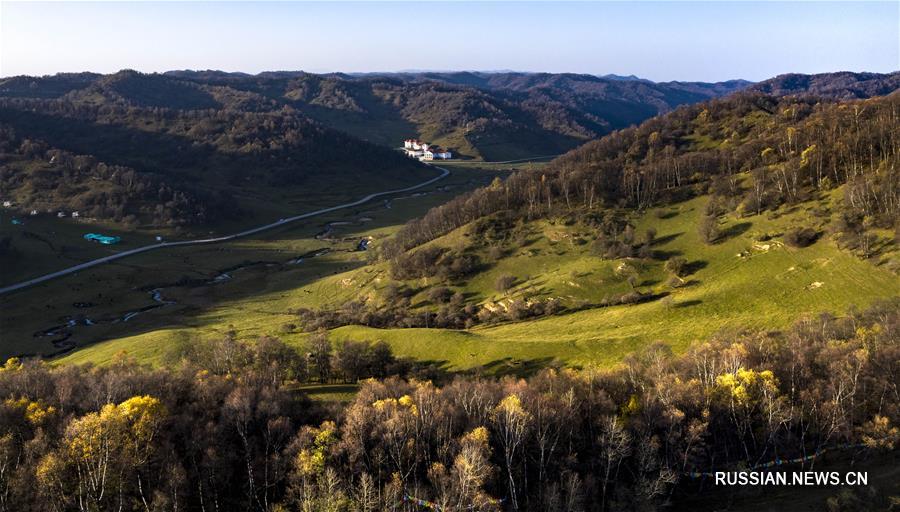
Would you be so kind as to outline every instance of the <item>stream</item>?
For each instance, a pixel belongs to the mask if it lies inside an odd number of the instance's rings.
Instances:
[[[57,350],[53,355],[58,355],[74,349],[77,344],[71,339],[77,329],[101,325],[122,323],[127,322],[144,313],[177,304],[177,301],[165,298],[163,294],[165,289],[189,286],[210,286],[230,281],[235,272],[251,267],[262,265],[270,267],[282,264],[278,262],[268,261],[255,261],[243,263],[217,271],[216,275],[210,279],[202,280],[193,280],[155,287],[147,291],[152,303],[135,310],[94,318],[88,316],[84,314],[78,314],[65,316],[60,319],[62,323],[34,333],[33,338],[54,338],[49,341]],[[284,264],[291,265],[299,264],[308,259],[314,258],[331,252],[331,248],[322,248],[300,255],[289,260]],[[77,302],[72,306],[81,309],[85,309],[95,306],[91,303]]]

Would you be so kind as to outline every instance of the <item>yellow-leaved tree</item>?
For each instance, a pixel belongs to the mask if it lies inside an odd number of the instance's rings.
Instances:
[[[130,398],[119,404],[107,404],[99,411],[86,414],[72,421],[68,427],[59,451],[48,454],[39,464],[37,475],[39,481],[59,504],[64,504],[74,500],[80,510],[97,511],[119,506],[123,496],[136,496],[145,503],[141,470],[154,453],[154,440],[167,413],[166,409],[158,399],[145,395]]]

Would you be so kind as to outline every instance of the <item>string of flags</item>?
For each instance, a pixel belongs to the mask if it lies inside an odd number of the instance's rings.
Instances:
[[[865,447],[862,442],[857,444],[843,444],[830,448],[821,448],[814,453],[806,456],[789,459],[783,459],[779,458],[763,463],[761,463],[745,469],[745,471],[750,471],[778,466],[785,464],[792,464],[812,461],[826,452],[830,450],[836,450]],[[715,472],[702,472],[692,471],[683,473],[693,479],[707,477],[714,477]]]

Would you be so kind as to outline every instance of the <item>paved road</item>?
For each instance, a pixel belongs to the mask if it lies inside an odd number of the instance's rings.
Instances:
[[[26,281],[11,285],[0,289],[0,294],[7,293],[109,262],[137,254],[167,247],[173,247],[217,243],[247,236],[285,225],[296,221],[363,204],[377,197],[415,190],[433,183],[449,175],[450,171],[440,167],[435,167],[441,174],[424,182],[409,187],[370,194],[356,201],[322,209],[282,219],[275,222],[233,234],[212,238],[159,243],[139,247],[104,257],[96,259]]]
[[[451,160],[446,163],[460,163],[464,164],[469,163],[500,164],[505,164],[525,162],[530,162],[530,161],[557,157],[563,154],[557,154],[553,155],[535,156],[533,157],[513,160],[501,161],[485,161],[463,160]]]

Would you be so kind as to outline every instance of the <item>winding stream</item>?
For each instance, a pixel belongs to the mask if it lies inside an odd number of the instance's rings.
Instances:
[[[254,261],[240,264],[217,271],[216,275],[210,279],[199,281],[195,280],[156,287],[147,291],[153,303],[149,304],[138,309],[96,318],[92,318],[83,314],[70,315],[61,318],[62,323],[33,333],[34,338],[54,338],[49,341],[58,349],[55,356],[76,348],[76,344],[72,339],[76,329],[101,325],[122,323],[127,322],[140,315],[147,312],[178,304],[175,300],[167,299],[163,294],[165,289],[189,286],[209,286],[223,283],[231,280],[234,273],[247,268],[262,265],[269,267],[279,265],[283,263],[268,261]],[[293,258],[283,264],[290,265],[299,264],[306,260],[329,253],[333,250],[327,247],[308,252]],[[77,302],[72,307],[81,308],[91,308],[94,304]]]

